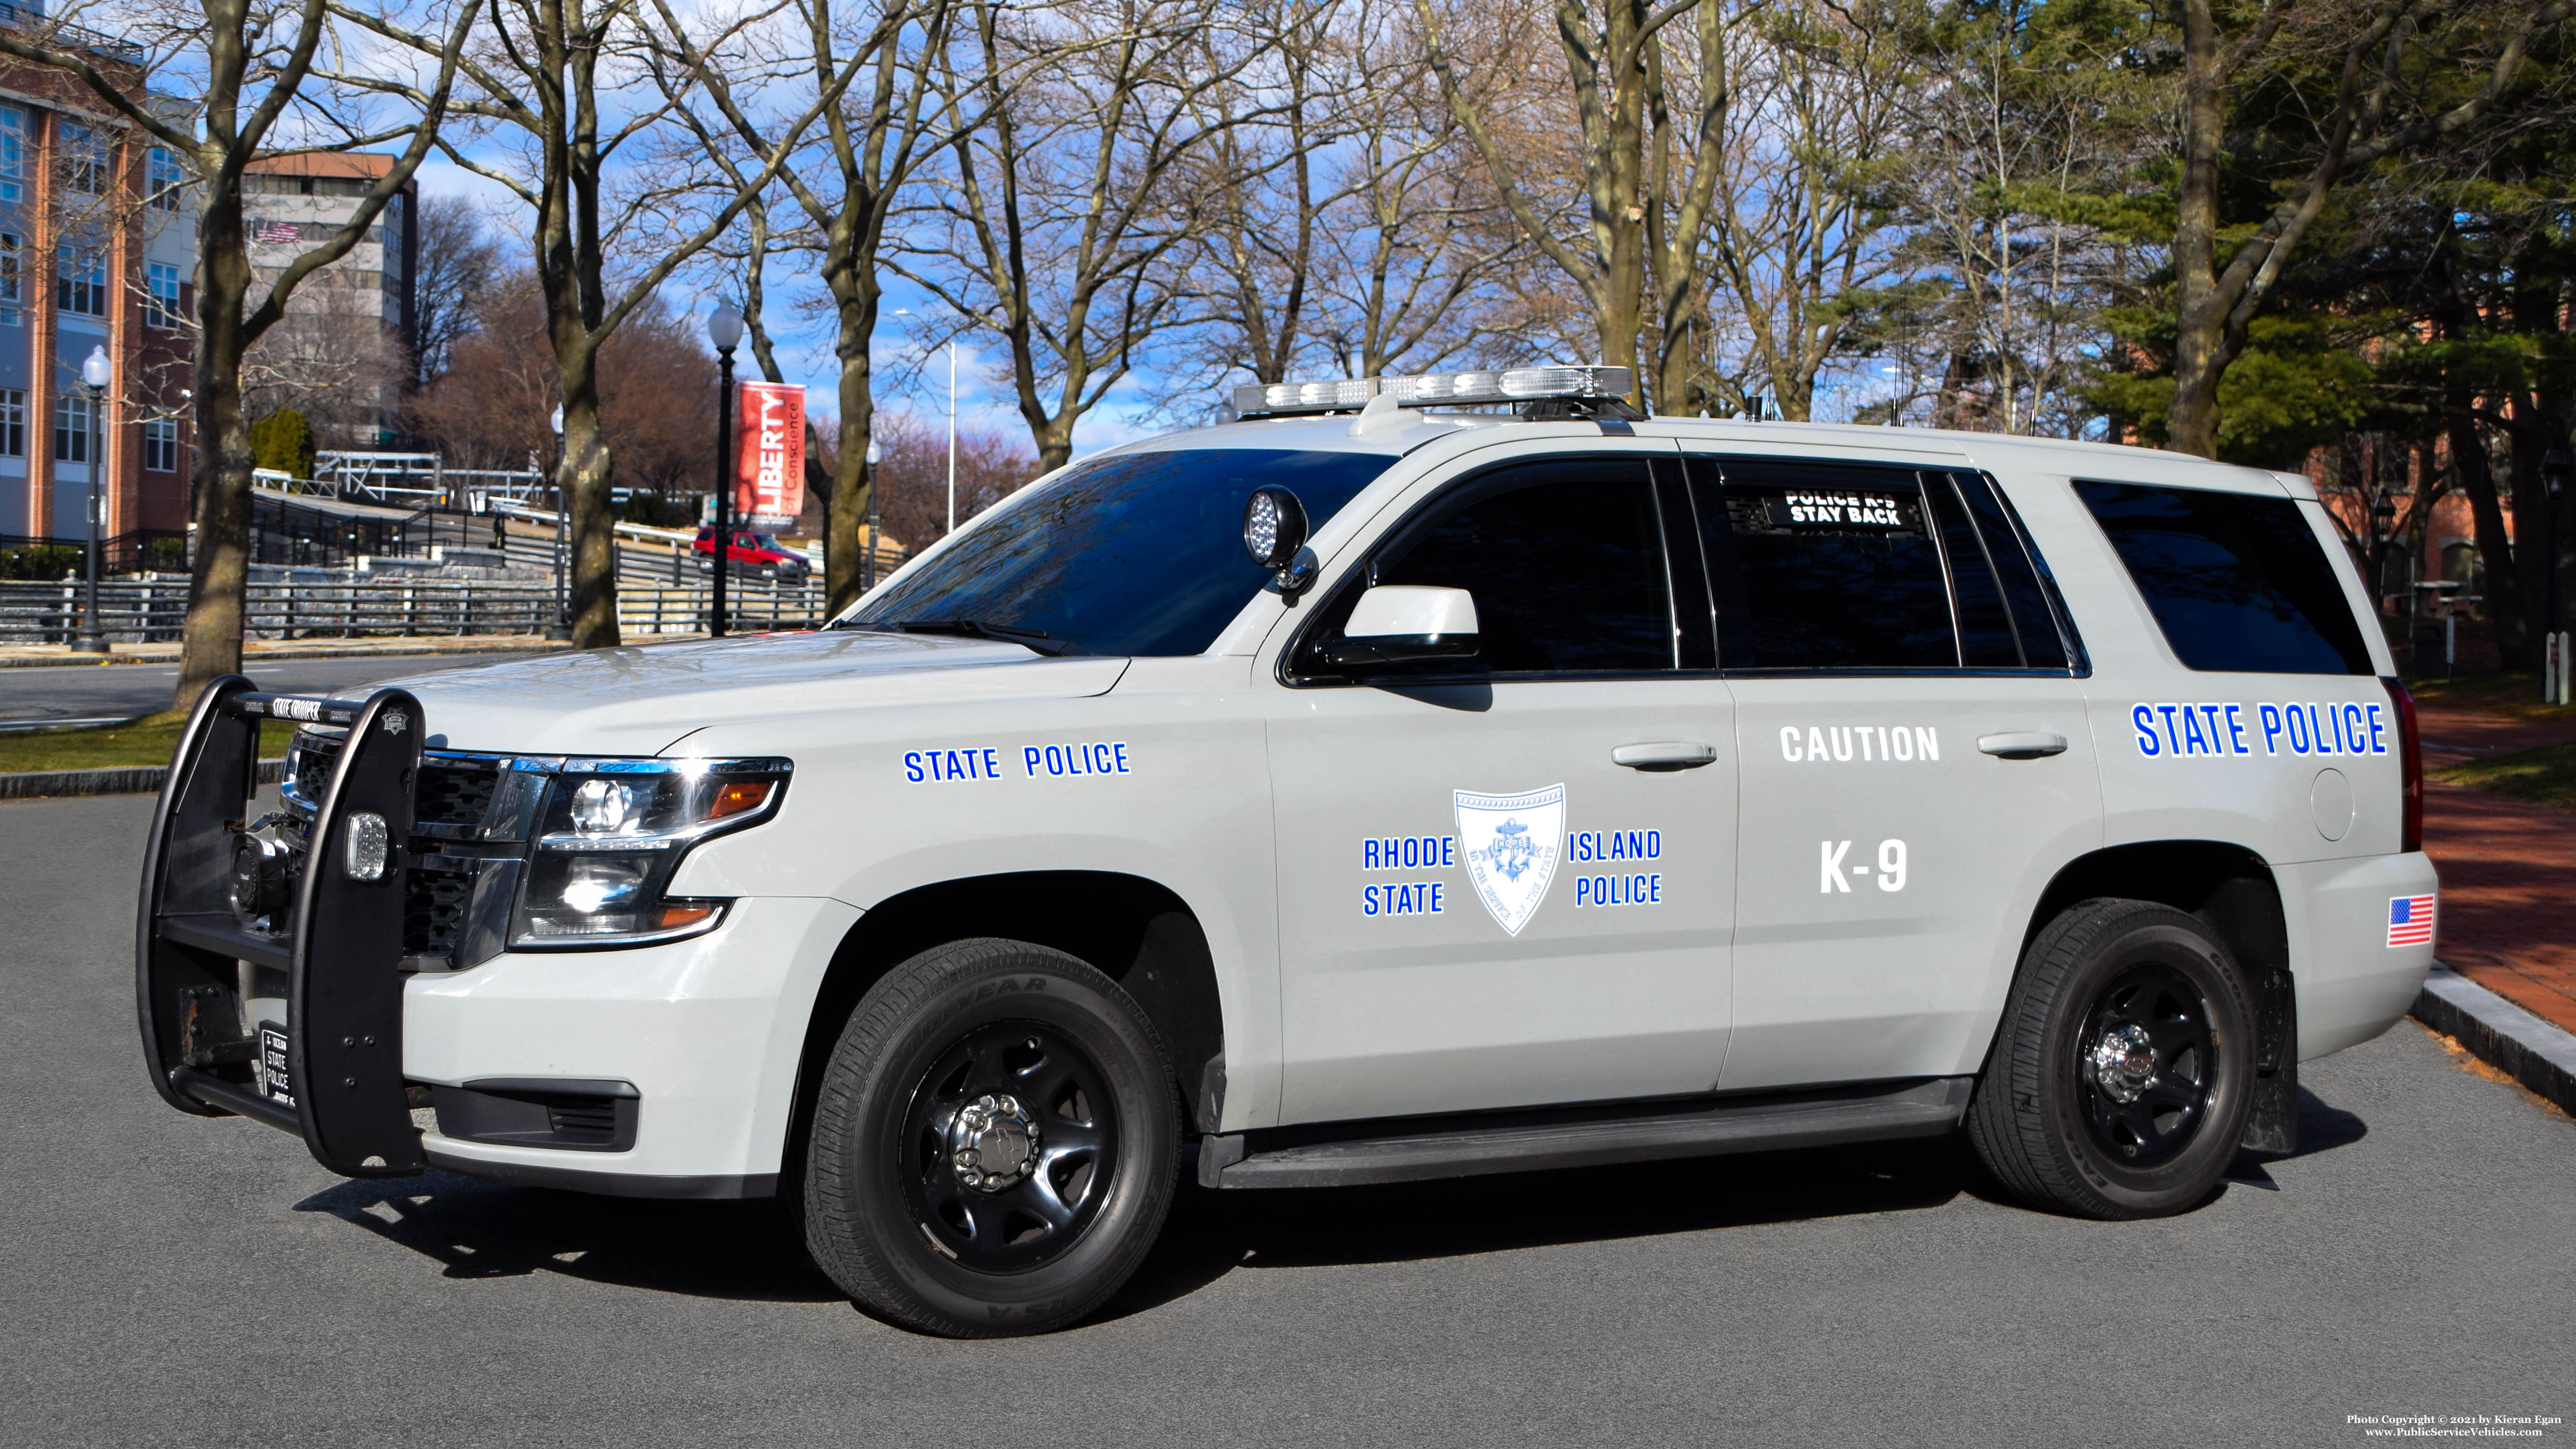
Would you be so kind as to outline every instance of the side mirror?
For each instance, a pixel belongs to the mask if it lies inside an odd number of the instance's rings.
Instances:
[[[1324,643],[1319,653],[1337,668],[1473,657],[1479,652],[1478,617],[1472,594],[1464,589],[1424,586],[1380,585],[1363,592],[1339,638]]]

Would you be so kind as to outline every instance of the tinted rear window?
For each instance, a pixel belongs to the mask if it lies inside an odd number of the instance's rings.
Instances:
[[[2189,668],[2202,671],[2314,674],[2368,674],[2374,672],[2360,628],[2326,553],[2295,503],[2282,498],[2078,480],[2074,487],[2099,521],[2179,659]]]
[[[1316,529],[1396,460],[1388,454],[1209,448],[1115,455],[1075,466],[977,526],[917,572],[879,592],[847,622],[848,628],[903,621],[972,621],[1001,628],[1034,631],[1081,652],[1105,655],[1184,655],[1202,653],[1268,579],[1242,543],[1242,518],[1252,490],[1267,485],[1293,491]]]

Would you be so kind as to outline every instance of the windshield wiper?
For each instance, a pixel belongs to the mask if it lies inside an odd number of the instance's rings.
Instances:
[[[1068,641],[1057,640],[1043,630],[970,618],[959,617],[943,619],[879,620],[854,623],[851,627],[895,630],[909,633],[954,635],[1019,644],[1041,654],[1056,656],[1084,652]]]

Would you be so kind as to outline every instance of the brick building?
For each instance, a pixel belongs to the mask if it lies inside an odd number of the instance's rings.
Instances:
[[[129,557],[136,538],[184,534],[191,463],[189,399],[194,265],[194,195],[181,162],[99,102],[79,80],[50,69],[0,57],[0,542],[81,541],[94,465],[102,488],[102,537],[119,541],[113,553]],[[112,37],[43,20],[38,6],[0,4],[0,22],[33,32],[52,44],[81,50],[108,75],[131,77],[136,98],[146,98],[139,52]],[[113,368],[96,420],[103,458],[93,460],[93,400],[80,378],[85,359],[103,347]]]
[[[335,355],[315,359],[316,371],[336,382],[329,408],[309,408],[324,448],[374,448],[393,439],[416,333],[414,277],[417,263],[416,184],[406,183],[350,253],[304,279],[290,300],[283,335],[261,343],[270,349],[319,348]],[[369,153],[318,153],[260,159],[247,166],[243,187],[248,254],[255,280],[264,286],[300,253],[328,240],[353,218],[364,196],[393,168],[395,156]]]

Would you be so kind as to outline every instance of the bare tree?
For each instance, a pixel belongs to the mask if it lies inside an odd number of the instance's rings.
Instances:
[[[1437,368],[1473,350],[1504,326],[1501,283],[1526,269],[1536,253],[1495,191],[1425,62],[1422,38],[1401,7],[1377,11],[1364,1],[1346,12],[1343,34],[1345,76],[1332,199],[1322,231],[1321,297],[1316,331],[1349,376]]]
[[[412,390],[428,388],[447,372],[455,345],[467,334],[487,293],[498,281],[502,264],[500,246],[477,203],[462,196],[436,196],[422,199],[417,214],[417,263],[413,278],[415,343],[409,369]]]
[[[531,271],[495,281],[454,346],[452,370],[413,400],[410,421],[461,466],[515,469],[553,445],[549,417],[559,398],[560,378],[547,345],[547,311],[539,281]],[[715,367],[692,320],[655,299],[602,343],[599,366],[601,426],[624,485],[658,492],[703,491],[714,475]]]
[[[1713,192],[1707,214],[1709,272],[1726,316],[1741,329],[1742,349],[1730,360],[1723,345],[1709,349],[1716,394],[1735,392],[1740,402],[1767,391],[1785,419],[1810,418],[1820,375],[1850,344],[1849,332],[1862,296],[1892,269],[1893,174],[1908,163],[1897,153],[1913,80],[1897,38],[1871,23],[1875,16],[1828,0],[1774,0],[1745,24],[1723,35],[1704,24],[1699,38],[1703,75],[1721,69],[1706,57],[1720,45],[1730,45],[1721,136],[1704,154]],[[1668,308],[1682,301],[1677,290],[1667,295]]]
[[[644,175],[622,190],[611,168],[621,148],[666,122],[666,101],[625,110],[623,80],[638,77],[657,55],[693,55],[692,83],[721,68],[758,15],[729,22],[710,37],[649,31],[667,13],[647,10],[641,0],[495,0],[492,41],[463,62],[474,93],[455,109],[511,136],[525,149],[517,167],[467,154],[452,138],[443,147],[452,161],[505,187],[528,208],[564,417],[556,486],[569,503],[571,546],[570,634],[577,648],[618,644],[611,488],[614,459],[600,420],[600,350],[617,329],[649,304],[662,282],[725,233],[751,201],[777,180],[816,118],[837,103],[862,63],[824,67],[824,82],[802,111],[777,125],[744,182],[707,211],[689,205],[701,199],[694,175],[671,181]],[[352,24],[414,49],[428,49],[429,39],[382,16],[334,2],[334,12]],[[425,100],[404,82],[343,74],[349,84]],[[626,275],[612,265],[611,252],[653,259]]]
[[[1457,119],[1524,234],[1576,285],[1594,316],[1600,361],[1634,370],[1644,400],[1640,348],[1652,238],[1647,217],[1656,204],[1648,147],[1649,97],[1655,82],[1657,35],[1673,21],[1717,0],[1604,0],[1598,15],[1586,0],[1559,0],[1554,11],[1557,47],[1566,66],[1580,139],[1579,204],[1572,215],[1533,189],[1501,123],[1530,102],[1531,54],[1538,43],[1521,17],[1499,9],[1480,12],[1472,66],[1462,66],[1456,17],[1445,25],[1432,0],[1416,0],[1431,66]]]
[[[288,299],[307,278],[354,248],[437,142],[455,75],[482,0],[458,3],[442,37],[434,30],[420,37],[420,50],[438,61],[434,79],[415,88],[419,113],[412,123],[376,134],[324,108],[305,92],[330,23],[327,0],[203,0],[198,6],[173,8],[159,28],[145,32],[146,63],[134,68],[56,43],[46,30],[0,30],[0,52],[69,73],[124,121],[190,165],[198,187],[194,395],[196,459],[191,502],[196,539],[176,706],[187,707],[211,679],[240,668],[252,458],[242,400],[242,362],[251,345],[285,316]],[[247,258],[241,177],[254,159],[318,146],[269,147],[289,120],[341,148],[407,138],[407,146],[336,231],[277,270],[260,294]],[[186,109],[146,99],[146,81],[163,72],[185,77],[184,91],[198,100]]]
[[[1199,226],[1202,199],[1182,184],[1221,132],[1267,109],[1213,115],[1206,102],[1234,87],[1258,52],[1220,37],[1204,6],[1185,0],[1069,0],[1044,10],[977,2],[964,69],[945,57],[936,80],[950,133],[948,169],[931,189],[939,236],[908,245],[903,269],[948,305],[997,332],[1007,347],[1008,384],[1045,470],[1069,459],[1076,425],[1141,364],[1158,337],[1187,318],[1175,262]]]
[[[826,491],[825,549],[828,608],[838,610],[857,598],[862,581],[861,534],[873,487],[866,458],[876,410],[874,343],[882,305],[881,256],[904,186],[925,156],[946,140],[932,86],[935,67],[950,41],[955,0],[891,0],[850,17],[827,0],[791,0],[802,51],[789,59],[822,88],[832,84],[833,55],[850,53],[868,77],[865,88],[850,83],[850,99],[825,109],[800,163],[781,171],[778,184],[801,215],[832,308],[838,376],[836,438],[828,450],[809,438],[808,478]],[[725,185],[747,186],[748,159],[777,148],[772,128],[754,113],[742,87],[682,49],[672,70],[657,70],[669,99]],[[781,381],[765,313],[764,269],[773,236],[767,202],[756,197],[748,211],[752,231],[744,255],[744,306],[757,365],[770,381]],[[704,108],[693,106],[674,76],[685,71],[703,77]],[[665,8],[667,33],[685,35]],[[834,461],[829,478],[817,476],[826,455]],[[994,77],[993,85],[1008,90],[1012,78]]]

